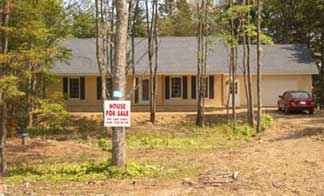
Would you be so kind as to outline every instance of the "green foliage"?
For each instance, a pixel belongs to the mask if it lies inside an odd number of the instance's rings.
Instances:
[[[4,94],[4,98],[3,96],[1,100],[0,98],[0,105],[2,104],[1,101],[5,101],[8,100],[16,98],[14,97],[23,96],[24,94],[24,93],[18,89],[17,84],[18,86],[18,79],[16,76],[10,75],[9,76],[3,77],[0,78],[0,94]]]
[[[232,139],[238,139],[249,140],[256,136],[256,130],[248,125],[243,123],[242,121],[238,121],[237,124],[236,130],[234,131],[233,132],[232,123],[228,123],[227,125],[224,125],[226,131],[229,138]]]
[[[156,134],[149,133],[145,133],[139,130],[132,134],[127,136],[127,142],[129,149],[171,149],[183,151],[192,151],[214,149],[222,149],[232,145],[234,145],[227,140],[225,130],[223,126],[215,126],[211,127],[201,128],[194,126],[186,126],[184,127],[178,127],[176,133],[172,133],[172,130],[163,130],[163,132]],[[179,134],[182,131],[189,132],[184,135]]]
[[[102,138],[98,140],[97,145],[99,147],[104,151],[107,152],[112,152],[112,146],[106,139]]]
[[[65,108],[65,104],[63,95],[60,93],[59,93],[51,95],[49,98],[39,100],[39,107],[33,111],[33,113],[36,117],[36,119],[38,126],[46,127],[50,127],[54,128],[58,127],[60,128],[65,125],[65,123],[68,117],[68,113]]]
[[[74,163],[66,163],[48,164],[44,164],[25,166],[20,166],[10,167],[9,170],[10,176],[7,180],[12,182],[35,181],[45,180],[52,181],[76,181],[93,180],[97,180],[111,178],[124,178],[133,177],[150,176],[154,176],[166,174],[168,175],[172,173],[172,170],[168,170],[158,166],[151,166],[144,163],[139,163],[132,161],[128,161],[126,165],[126,169],[124,170],[111,165],[111,160],[106,161],[96,162]]]
[[[165,10],[161,9],[160,11],[164,11],[168,14],[164,17],[161,17],[159,21],[159,34],[162,36],[190,36],[194,35],[195,31],[195,26],[194,24],[192,14],[193,16],[192,10],[189,3],[185,0],[178,0],[174,3],[169,2],[170,4],[169,6],[165,7],[164,6]]]
[[[262,129],[266,129],[270,128],[273,121],[273,119],[272,115],[268,114],[263,114],[262,117],[262,121],[261,123]]]

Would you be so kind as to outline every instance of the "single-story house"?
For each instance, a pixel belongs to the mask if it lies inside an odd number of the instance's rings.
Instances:
[[[159,40],[159,47],[157,91],[157,111],[172,110],[180,111],[189,110],[195,110],[197,101],[197,81],[196,77],[197,69],[197,41],[195,37],[161,37]],[[65,41],[64,47],[72,50],[72,55],[70,63],[57,62],[53,68],[53,72],[59,77],[59,83],[48,87],[48,93],[58,91],[68,94],[67,107],[69,111],[87,112],[98,111],[102,110],[99,72],[97,65],[95,39],[71,39]],[[318,74],[318,70],[309,50],[305,45],[275,45],[273,46],[263,45],[262,59],[263,63],[262,71],[263,75],[262,80],[262,101],[264,106],[272,107],[276,107],[277,97],[287,90],[304,90],[310,92],[312,91],[312,75]],[[229,66],[228,49],[221,43],[209,46],[207,66],[207,88],[205,101],[206,107],[223,107],[227,105],[229,73]],[[149,70],[147,57],[141,58],[147,50],[147,41],[143,38],[137,38],[136,43],[136,78],[137,88],[136,92],[130,93],[132,89],[132,77],[129,73],[126,94],[131,93],[130,99],[133,111],[142,111],[148,109],[149,101]],[[242,47],[239,45],[238,52],[239,65],[237,70],[238,74],[236,85],[236,107],[242,107],[246,106],[246,101],[242,71]],[[254,98],[256,94],[256,47],[254,44],[251,48],[251,62],[252,66]]]

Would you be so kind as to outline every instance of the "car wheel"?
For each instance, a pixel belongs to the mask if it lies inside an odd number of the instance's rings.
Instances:
[[[311,115],[314,114],[314,109],[310,109],[312,110],[309,110],[309,114]]]

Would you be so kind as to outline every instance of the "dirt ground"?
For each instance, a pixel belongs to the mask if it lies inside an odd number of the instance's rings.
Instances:
[[[296,114],[286,115],[276,112],[272,112],[274,119],[273,125],[252,142],[240,142],[239,145],[224,150],[188,152],[172,152],[140,151],[142,157],[160,156],[163,161],[167,161],[175,159],[184,159],[198,166],[198,171],[196,175],[185,177],[169,177],[165,176],[118,180],[114,179],[110,180],[93,182],[77,182],[61,183],[39,182],[35,183],[7,184],[0,182],[0,191],[12,195],[121,195],[154,195],[158,196],[225,195],[277,195],[324,196],[324,114],[309,115],[305,114]],[[15,157],[9,160],[13,163],[18,163],[28,158],[34,162],[40,162],[48,160],[66,160],[67,156],[69,161],[78,160],[89,156],[96,160],[103,156],[101,152],[92,150],[91,145],[69,141],[41,140],[37,138],[27,145],[36,146],[23,149],[17,149],[19,139],[9,140],[9,157]],[[194,118],[194,113],[158,113],[158,126],[162,128],[176,123],[185,124]],[[238,172],[238,177],[235,181],[230,177],[227,183],[207,183],[201,177],[209,174],[207,178],[216,180],[218,174]],[[148,129],[151,125],[146,121],[148,114],[143,113],[133,113],[133,126],[144,127]],[[211,122],[224,119],[224,112],[208,113],[207,116]],[[87,117],[95,118],[96,114],[91,114]],[[128,156],[139,156],[133,153]],[[57,153],[60,151],[65,153]]]

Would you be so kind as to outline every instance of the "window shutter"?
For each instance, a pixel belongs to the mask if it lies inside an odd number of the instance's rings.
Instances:
[[[210,99],[214,99],[214,76],[209,76],[209,97]]]
[[[165,78],[165,99],[170,99],[170,78],[171,77],[167,76]]]
[[[135,84],[135,88],[136,86],[135,93],[135,103],[139,103],[139,85],[138,87],[139,83],[139,79],[137,78],[136,77]]]
[[[65,77],[63,79],[63,94],[65,99],[69,98],[68,97],[68,79],[69,78]]]
[[[192,99],[196,99],[196,83],[197,85],[196,80],[196,76],[192,76],[191,81],[191,95]]]
[[[97,99],[100,100],[102,99],[102,88],[101,77],[97,77]]]
[[[188,89],[187,85],[188,87],[187,76],[183,76],[183,99],[188,99],[188,93],[187,90],[188,92],[187,87]]]
[[[85,78],[84,77],[80,77],[80,98],[81,100],[85,100]]]

